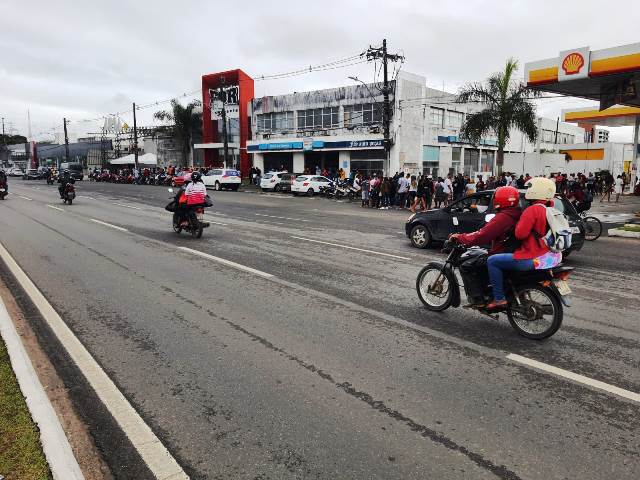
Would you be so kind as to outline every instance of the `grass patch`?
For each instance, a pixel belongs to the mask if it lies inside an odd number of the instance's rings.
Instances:
[[[622,230],[632,232],[640,233],[640,225],[626,225],[622,227],[619,228]]]
[[[47,462],[41,447],[39,430],[32,419],[11,366],[9,357],[4,343],[0,337],[0,475],[4,476],[6,480],[47,480],[52,479]]]

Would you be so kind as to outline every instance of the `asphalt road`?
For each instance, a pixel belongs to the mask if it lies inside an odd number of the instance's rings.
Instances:
[[[10,181],[11,196],[0,204],[0,240],[192,478],[286,479],[291,478],[389,479],[460,478],[549,479],[638,478],[640,470],[639,403],[512,362],[506,355],[514,353],[635,392],[640,392],[640,275],[640,243],[607,237],[588,244],[568,261],[578,269],[571,278],[574,306],[566,310],[562,330],[545,342],[531,342],[517,336],[506,320],[496,321],[462,309],[433,314],[423,309],[415,293],[415,276],[427,260],[443,257],[437,250],[413,250],[403,234],[405,214],[364,209],[321,199],[238,192],[216,192],[208,217],[213,223],[200,240],[171,232],[170,214],[162,210],[170,195],[161,187],[79,183],[76,203],[62,206],[55,188],[40,182]],[[75,399],[96,437],[107,435],[104,424],[91,418],[94,405],[80,394]],[[247,272],[178,248],[186,247],[257,270]],[[91,219],[125,228],[118,231]]]

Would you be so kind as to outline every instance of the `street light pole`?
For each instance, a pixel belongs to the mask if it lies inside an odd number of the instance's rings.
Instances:
[[[133,106],[133,128],[134,146],[133,144],[134,151],[134,155],[135,169],[138,170],[138,139],[137,130],[136,109],[136,105],[134,101]]]

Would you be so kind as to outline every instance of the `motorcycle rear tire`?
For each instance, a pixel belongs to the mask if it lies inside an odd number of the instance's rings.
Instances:
[[[519,295],[524,291],[528,290],[541,292],[550,300],[554,310],[554,315],[551,325],[545,330],[538,333],[534,333],[524,330],[516,321],[510,304],[506,311],[508,319],[511,325],[518,334],[526,338],[538,340],[542,340],[548,338],[557,332],[562,323],[563,317],[563,310],[562,303],[555,291],[551,288],[538,285],[534,286],[519,287]]]
[[[419,298],[423,304],[428,310],[437,312],[446,310],[452,303],[454,296],[452,288],[455,288],[456,284],[455,280],[451,276],[453,273],[448,269],[442,270],[442,263],[430,262],[418,274],[416,281],[416,289]],[[422,283],[424,278],[428,272],[433,272],[435,271],[439,272],[442,271],[448,286],[448,290],[442,302],[437,305],[430,303],[424,298],[422,291]]]
[[[68,199],[68,204],[71,205],[72,203],[72,199]]]

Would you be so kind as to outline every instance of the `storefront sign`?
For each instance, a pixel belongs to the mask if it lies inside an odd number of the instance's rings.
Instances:
[[[276,143],[267,143],[256,145],[250,145],[246,148],[249,152],[256,151],[269,151],[286,150],[290,150],[303,149],[303,142],[280,142]]]
[[[322,141],[313,141],[312,145],[313,149],[349,149],[372,148],[383,148],[385,142],[381,139],[379,140],[369,140],[347,141],[338,141],[334,142]]]
[[[588,77],[590,57],[590,50],[588,46],[581,48],[560,52],[558,70],[558,81],[572,80]]]

